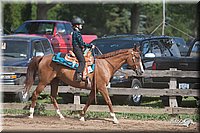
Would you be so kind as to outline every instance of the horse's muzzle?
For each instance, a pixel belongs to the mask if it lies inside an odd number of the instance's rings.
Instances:
[[[143,74],[145,72],[140,69],[136,69],[135,71],[138,76],[139,74],[139,76]]]

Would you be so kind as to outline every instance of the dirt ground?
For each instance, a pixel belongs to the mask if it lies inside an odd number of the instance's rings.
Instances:
[[[111,118],[99,119],[98,118],[92,119],[88,119],[84,122],[78,120],[80,119],[76,118],[72,118],[66,116],[64,120],[60,120],[58,116],[34,116],[34,118],[30,120],[27,116],[23,115],[4,115],[3,118],[2,129],[3,127],[3,132],[17,132],[15,131],[23,132],[51,132],[49,131],[58,132],[111,132],[199,132],[199,124],[197,123],[192,124],[188,127],[177,125],[172,124],[170,121],[155,121],[151,120],[145,121],[141,120],[137,120],[119,119],[120,124],[113,124],[111,120],[113,120]]]

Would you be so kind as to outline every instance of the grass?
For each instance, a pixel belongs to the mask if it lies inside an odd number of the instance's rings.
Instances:
[[[123,119],[138,120],[155,120],[168,121],[172,118],[174,118],[174,116],[167,114],[152,114],[134,113],[116,113],[117,118]],[[89,119],[96,118],[108,118],[110,117],[110,113],[108,112],[94,112],[88,111],[85,117]],[[10,109],[9,109],[3,109],[3,113],[6,114],[23,115],[29,115],[29,110]],[[38,111],[40,112],[39,114],[36,108],[35,111],[34,115],[39,116],[57,116],[56,112],[52,110],[48,110]],[[193,115],[181,114],[176,116],[176,117],[182,119],[189,118],[193,120],[195,122],[199,122],[200,118],[199,119],[199,115]],[[79,117],[79,112],[77,111],[61,111],[64,116],[66,117],[70,117],[75,118]]]
[[[170,115],[168,114],[153,114],[133,113],[116,113],[116,116],[119,118],[131,119],[138,120],[161,120],[166,121],[164,120],[169,120],[173,117],[173,118],[175,117]],[[36,105],[34,115],[47,116],[55,116],[57,115],[55,111],[49,110],[45,110],[45,104],[47,104],[51,103],[51,101],[48,94],[42,94],[38,99],[38,101]],[[157,108],[163,108],[162,102],[160,98],[161,97],[143,97],[141,105],[142,106]],[[94,112],[88,111],[86,114],[86,118],[106,118],[110,117],[110,113],[108,112]],[[16,109],[3,109],[3,113],[6,114],[17,114],[15,115],[22,114],[27,115],[30,113],[29,112],[28,108],[22,110]],[[196,99],[193,97],[186,97],[188,98],[183,98],[182,107],[190,107],[195,108],[196,106]],[[182,119],[188,118],[192,119],[194,121],[199,122],[200,118],[199,119],[199,114],[190,115],[186,114],[182,114],[174,116]],[[62,111],[62,113],[64,116],[71,117],[78,117],[78,114],[80,114],[76,111]],[[98,104],[105,104],[104,99],[103,101],[102,97],[98,97]],[[81,97],[81,98],[82,103],[86,103],[84,102],[89,98],[87,97]],[[58,103],[62,102],[62,98],[60,97],[57,98],[58,102]],[[27,105],[29,104],[31,103],[27,103]]]

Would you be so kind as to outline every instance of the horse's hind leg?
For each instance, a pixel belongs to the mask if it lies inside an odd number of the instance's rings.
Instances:
[[[113,122],[116,124],[120,123],[119,122],[116,117],[112,107],[112,103],[108,93],[108,90],[105,88],[101,89],[99,89],[99,90],[103,96],[105,100],[105,101],[107,104],[109,108],[110,112],[110,114],[113,118]]]
[[[85,118],[84,117],[87,110],[93,100],[94,100],[95,96],[95,91],[93,90],[92,89],[89,95],[89,97],[83,109],[80,114],[81,118],[80,119],[81,121],[85,121]]]
[[[57,102],[56,99],[56,98],[58,94],[58,88],[59,80],[55,78],[54,81],[53,79],[50,85],[51,85],[51,100],[53,104],[55,109],[56,109],[56,113],[59,115],[60,119],[64,119],[64,117],[61,113]]]
[[[33,118],[34,108],[36,104],[36,101],[39,95],[44,89],[46,85],[45,85],[41,83],[39,83],[36,89],[33,93],[32,98],[32,103],[30,109],[30,114],[29,118]]]

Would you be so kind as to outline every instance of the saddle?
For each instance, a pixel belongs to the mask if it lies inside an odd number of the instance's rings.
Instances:
[[[86,64],[85,62],[85,68],[82,75],[83,75],[83,80],[87,80],[86,79],[89,73],[93,72],[94,68],[94,57],[92,56],[92,52],[88,50],[89,51],[84,51],[84,56]],[[64,58],[65,58],[65,60],[69,62],[73,62],[75,64],[79,64],[79,63],[74,53],[72,53],[74,52],[70,50],[68,54],[66,54]]]

